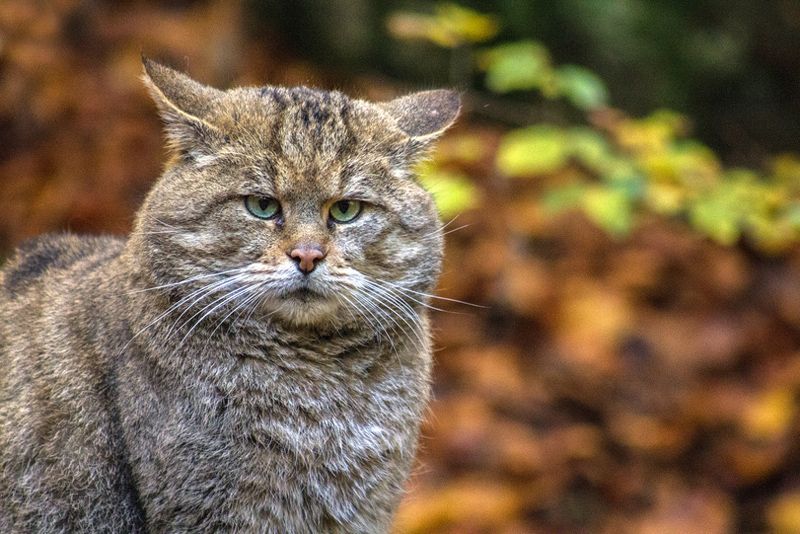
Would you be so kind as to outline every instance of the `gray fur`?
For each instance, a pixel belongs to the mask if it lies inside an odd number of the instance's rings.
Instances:
[[[50,236],[21,247],[0,276],[0,532],[386,532],[411,465],[429,388],[430,350],[426,302],[441,267],[441,232],[433,201],[411,178],[410,166],[459,112],[450,95],[408,97],[399,105],[379,105],[309,88],[245,88],[223,91],[208,88],[175,71],[145,59],[146,82],[163,116],[173,157],[139,211],[134,230],[127,239]],[[313,243],[327,250],[327,257],[307,278],[297,270],[287,252],[300,243]],[[280,199],[283,217],[265,221],[249,215],[241,198],[255,193]],[[325,218],[331,202],[344,197],[363,200],[366,207],[357,221],[336,225]]]

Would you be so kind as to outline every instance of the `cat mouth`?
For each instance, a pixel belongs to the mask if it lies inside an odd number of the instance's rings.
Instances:
[[[304,280],[298,283],[294,283],[285,288],[281,295],[282,299],[304,302],[318,301],[325,299],[328,295],[319,287],[315,287],[315,284],[310,281]]]
[[[318,290],[305,286],[301,286],[286,290],[280,294],[274,302],[274,311],[281,317],[293,323],[309,325],[329,320],[331,316],[336,314],[338,307],[336,300]]]
[[[308,287],[302,287],[290,291],[284,296],[291,299],[298,300],[302,302],[306,302],[320,298],[321,295]]]

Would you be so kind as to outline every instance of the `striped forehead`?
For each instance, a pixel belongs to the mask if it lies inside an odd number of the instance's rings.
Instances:
[[[363,103],[351,100],[341,93],[321,91],[302,87],[292,88],[264,87],[237,94],[241,114],[232,121],[232,127],[241,135],[240,142],[231,147],[241,165],[247,168],[254,179],[264,185],[261,189],[282,198],[328,199],[374,188],[374,176],[385,176],[392,171],[391,152],[397,142],[396,133],[380,125]]]
[[[312,200],[328,199],[340,195],[345,187],[346,178],[343,174],[341,166],[320,166],[302,169],[292,168],[284,168],[275,173],[272,177],[273,185],[278,196],[287,200],[301,201],[305,199]]]
[[[346,96],[333,92],[319,91],[303,87],[291,88],[281,88],[267,87],[259,90],[258,94],[270,115],[271,126],[268,139],[271,148],[283,157],[294,160],[298,163],[310,163],[310,160],[329,160],[341,155],[356,144],[356,135],[348,122],[353,110],[353,104]]]

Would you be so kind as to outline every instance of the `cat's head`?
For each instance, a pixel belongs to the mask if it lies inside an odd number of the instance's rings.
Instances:
[[[207,87],[172,69],[146,59],[144,80],[161,112],[173,158],[141,208],[131,240],[144,271],[185,305],[208,306],[207,313],[271,313],[278,319],[300,324],[336,323],[356,318],[375,325],[396,319],[425,298],[421,294],[431,291],[440,269],[442,250],[440,224],[432,198],[415,180],[410,168],[458,115],[459,95],[445,90],[421,92],[380,104],[351,99],[340,93],[297,87],[240,88],[224,91]]]

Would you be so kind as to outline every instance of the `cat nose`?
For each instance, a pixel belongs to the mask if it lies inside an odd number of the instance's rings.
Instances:
[[[311,273],[315,268],[318,262],[326,257],[326,253],[320,245],[299,245],[289,252],[289,257],[295,262],[297,267],[302,273],[307,274]]]

